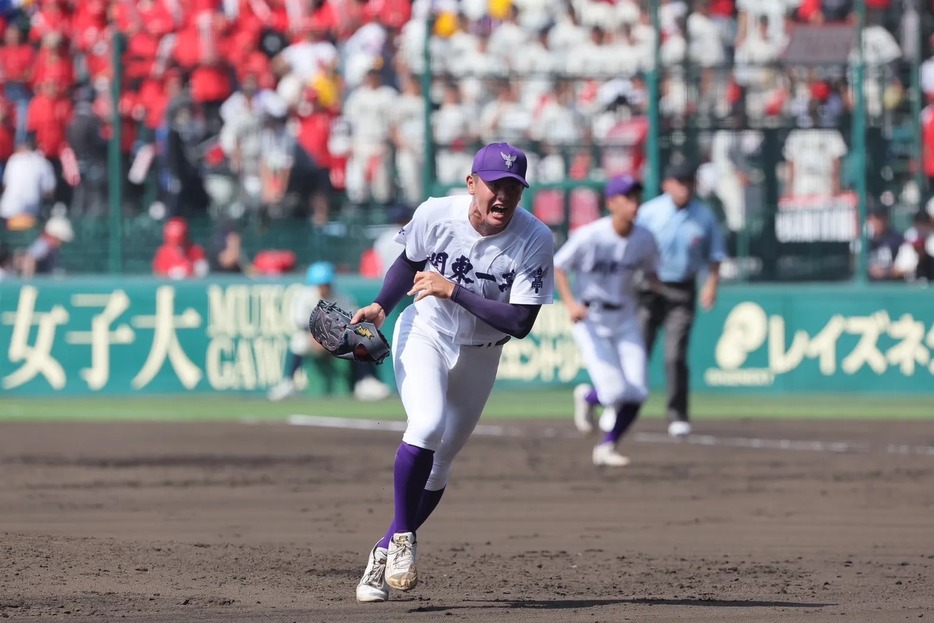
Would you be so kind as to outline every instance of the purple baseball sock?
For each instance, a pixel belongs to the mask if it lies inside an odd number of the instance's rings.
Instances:
[[[418,526],[418,519],[426,484],[431,473],[434,451],[421,448],[402,442],[397,450],[394,466],[394,486],[395,512],[393,521],[386,536],[380,542],[380,547],[386,547],[393,534],[401,532],[415,532]]]
[[[444,493],[445,488],[438,490],[424,490],[419,505],[416,518],[416,530],[421,527],[438,505]],[[388,548],[388,545],[394,533],[399,532],[395,528],[395,521],[389,527],[383,538],[379,541],[378,546],[384,548]]]
[[[595,388],[592,388],[586,396],[585,399],[588,405],[594,406],[598,406],[601,404],[600,402]]]
[[[603,439],[603,443],[611,443],[616,444],[637,417],[642,403],[628,402],[623,402],[617,409],[616,420],[613,429],[607,432]]]
[[[421,498],[416,518],[416,530],[421,527],[438,505],[444,493],[445,489],[444,488],[434,491],[425,489]]]

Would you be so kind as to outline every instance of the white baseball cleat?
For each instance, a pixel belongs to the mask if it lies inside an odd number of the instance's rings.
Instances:
[[[391,588],[404,591],[410,590],[416,586],[418,581],[415,563],[416,559],[416,542],[414,533],[410,532],[393,534],[388,548],[385,577],[387,583]]]
[[[388,600],[389,594],[389,588],[385,579],[385,575],[387,556],[387,549],[379,547],[378,542],[369,554],[367,566],[361,579],[356,588],[356,597],[358,602],[379,602]]]
[[[291,379],[285,379],[277,385],[270,389],[267,395],[270,401],[281,401],[294,395],[297,390],[294,383]]]
[[[692,428],[689,422],[677,420],[671,422],[668,427],[668,434],[672,437],[683,437],[691,434]]]
[[[629,458],[622,455],[617,451],[614,444],[610,442],[604,442],[594,446],[592,457],[594,465],[598,467],[623,467],[629,465],[630,461]]]
[[[578,431],[584,434],[592,433],[594,429],[594,406],[589,404],[586,400],[586,397],[591,390],[591,386],[587,384],[578,384],[573,391],[574,413],[574,422]]]

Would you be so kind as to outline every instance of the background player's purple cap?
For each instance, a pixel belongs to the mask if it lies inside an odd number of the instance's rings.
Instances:
[[[478,151],[474,158],[472,172],[476,174],[485,182],[491,182],[506,178],[516,179],[526,187],[530,187],[525,178],[527,167],[527,156],[519,149],[504,142],[502,143],[492,143],[485,146]]]
[[[607,183],[605,189],[605,196],[608,198],[619,195],[626,195],[643,190],[643,185],[639,180],[632,176],[627,174],[618,176],[610,179]]]

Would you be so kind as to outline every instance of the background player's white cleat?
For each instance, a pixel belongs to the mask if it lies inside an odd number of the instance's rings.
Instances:
[[[611,406],[607,406],[603,410],[598,422],[600,430],[603,432],[608,432],[612,430],[616,422],[616,413],[615,408]]]
[[[387,549],[378,547],[378,542],[370,553],[365,571],[356,589],[356,597],[358,602],[379,602],[388,600],[389,594],[389,588],[385,579],[387,555]]]
[[[628,458],[620,454],[616,449],[614,444],[610,442],[606,442],[595,445],[592,456],[594,465],[600,467],[623,467],[629,465],[630,461]]]
[[[676,420],[670,423],[668,429],[668,434],[672,437],[683,437],[691,434],[692,430],[690,423],[685,421]]]
[[[594,406],[589,404],[586,400],[586,397],[591,390],[591,385],[582,383],[576,386],[573,391],[574,413],[574,422],[576,427],[579,432],[586,434],[593,432],[594,426]]]
[[[385,577],[387,583],[391,588],[404,591],[410,590],[417,585],[417,573],[415,564],[416,556],[416,546],[415,535],[411,532],[393,534],[388,550]]]
[[[277,385],[270,389],[267,395],[270,401],[280,401],[293,396],[296,392],[296,388],[294,382],[290,379],[285,379]]]
[[[388,386],[372,376],[368,376],[357,382],[354,387],[354,396],[357,400],[364,401],[376,401],[384,399],[390,396],[391,390]]]

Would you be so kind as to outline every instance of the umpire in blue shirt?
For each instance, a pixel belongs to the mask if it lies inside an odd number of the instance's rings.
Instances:
[[[708,311],[716,300],[719,278],[719,268],[726,255],[724,241],[718,222],[710,209],[695,197],[696,167],[687,163],[670,164],[666,169],[662,186],[663,194],[643,204],[638,211],[637,224],[644,226],[654,234],[660,253],[658,276],[664,287],[658,290],[643,290],[641,294],[639,319],[647,350],[651,353],[659,327],[664,327],[665,336],[664,353],[667,389],[667,413],[670,436],[683,436],[691,433],[688,408],[688,378],[687,351],[698,295],[703,308]],[[698,282],[702,277],[703,282],[698,293]]]

